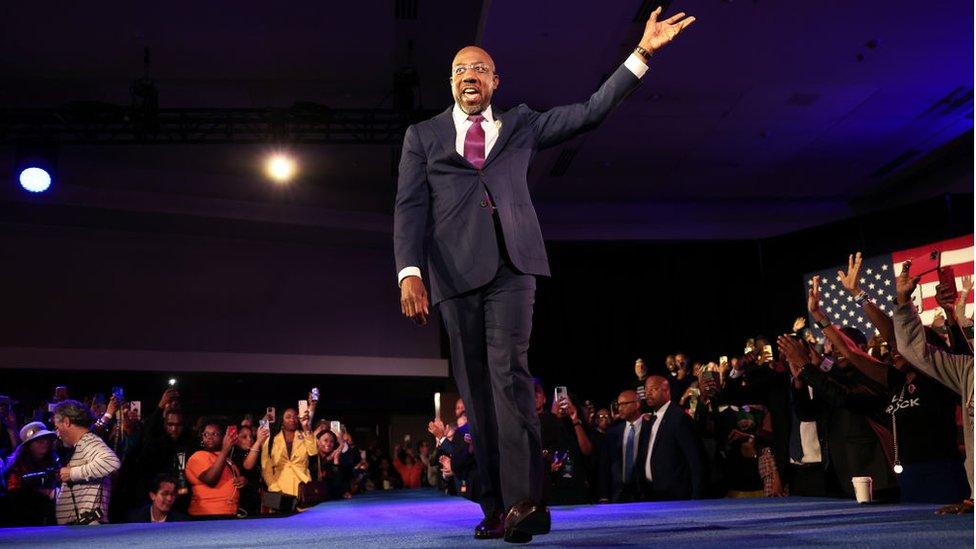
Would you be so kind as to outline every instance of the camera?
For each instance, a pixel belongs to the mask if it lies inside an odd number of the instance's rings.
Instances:
[[[95,508],[79,514],[75,520],[68,523],[68,525],[88,525],[96,522],[100,522],[103,517],[103,513],[100,507]]]

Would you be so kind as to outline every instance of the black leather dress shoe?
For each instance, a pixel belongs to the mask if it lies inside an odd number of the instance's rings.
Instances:
[[[505,532],[504,523],[504,517],[499,514],[496,514],[485,517],[476,527],[474,533],[475,539],[495,539],[502,538]]]
[[[551,514],[545,505],[526,500],[515,505],[510,509],[505,518],[505,523],[504,537],[505,541],[513,543],[526,543],[532,540],[532,536],[536,535],[549,534],[551,527]]]

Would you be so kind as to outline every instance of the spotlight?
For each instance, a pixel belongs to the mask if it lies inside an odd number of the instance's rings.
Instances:
[[[37,167],[30,167],[21,171],[19,175],[19,181],[21,186],[26,190],[33,193],[40,193],[49,189],[52,183],[52,179],[49,173],[44,169]]]
[[[16,158],[12,175],[23,189],[31,193],[42,193],[50,190],[57,176],[56,164],[57,152],[56,147],[42,144],[19,144],[16,153]]]
[[[281,153],[277,153],[267,159],[265,167],[265,172],[269,178],[278,183],[286,183],[292,179],[297,171],[296,162],[290,157]]]

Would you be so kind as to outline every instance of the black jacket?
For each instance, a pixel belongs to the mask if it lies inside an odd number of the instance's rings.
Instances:
[[[890,419],[886,419],[884,411],[890,399],[890,393],[852,367],[841,370],[836,367],[827,374],[809,363],[798,376],[801,380],[813,389],[813,399],[804,391],[794,391],[797,417],[802,421],[818,421],[818,432],[822,426],[825,432],[821,441],[823,455],[834,472],[840,489],[848,497],[854,496],[851,478],[855,476],[869,476],[873,478],[873,489],[876,499],[891,499],[897,497],[898,487],[891,462],[885,453],[892,448]]]
[[[693,422],[673,401],[668,407],[663,416],[656,419],[660,423],[652,451],[651,462],[653,482],[649,483],[646,478],[645,465],[653,423],[649,422],[642,427],[636,463],[640,493],[642,498],[648,500],[668,500],[702,498],[705,484],[703,454],[700,440],[696,434]]]

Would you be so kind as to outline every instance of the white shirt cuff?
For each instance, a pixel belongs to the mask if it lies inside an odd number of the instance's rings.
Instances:
[[[649,68],[649,66],[645,63],[643,59],[633,52],[626,60],[624,64],[637,78],[642,78]]]
[[[398,276],[398,286],[402,283],[403,279],[409,276],[416,276],[422,279],[421,272],[419,267],[413,266],[408,266],[399,271]]]

